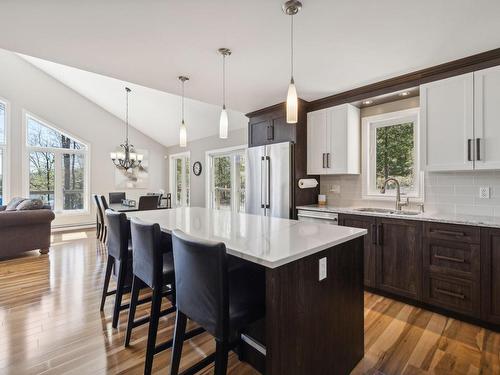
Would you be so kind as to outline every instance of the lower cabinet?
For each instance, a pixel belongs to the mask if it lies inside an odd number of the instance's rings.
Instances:
[[[495,229],[481,228],[481,293],[481,315],[482,319],[494,324],[500,324],[500,229]]]

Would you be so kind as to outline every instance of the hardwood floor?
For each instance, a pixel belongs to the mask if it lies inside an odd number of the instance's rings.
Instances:
[[[134,329],[131,347],[124,349],[123,344],[127,313],[122,312],[118,329],[112,330],[111,321],[113,297],[109,297],[103,315],[98,311],[106,256],[105,250],[96,243],[94,231],[55,234],[49,256],[41,256],[36,252],[31,252],[22,257],[0,261],[0,374],[102,374],[142,374],[147,334],[147,325]],[[380,374],[500,374],[500,334],[369,293],[365,293],[365,357],[351,374]],[[203,334],[185,343],[181,368],[186,368],[214,350],[214,342],[208,334]],[[251,375],[258,373],[248,365],[241,363],[233,353],[230,357],[229,374]],[[170,354],[170,349],[157,355],[154,362],[154,372],[166,374],[169,366]],[[159,342],[172,337],[174,320],[174,315],[161,319]],[[148,304],[138,308],[138,317],[148,314]],[[210,374],[214,369],[208,368],[202,374]]]

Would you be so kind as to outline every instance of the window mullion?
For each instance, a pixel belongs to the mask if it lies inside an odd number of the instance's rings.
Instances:
[[[55,158],[55,162],[54,185],[54,192],[55,208],[54,206],[55,211],[63,211],[63,195],[62,172],[62,152],[54,150],[53,151]]]

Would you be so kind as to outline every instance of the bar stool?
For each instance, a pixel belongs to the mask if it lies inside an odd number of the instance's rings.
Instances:
[[[102,243],[106,243],[107,237],[107,225],[105,215],[105,211],[110,208],[109,207],[105,197],[103,195],[99,195],[98,194],[97,199],[100,209],[102,213],[102,222],[101,237],[100,239]]]
[[[227,367],[228,351],[236,346],[242,329],[265,316],[265,280],[263,270],[251,267],[239,267],[233,272],[228,271],[228,257],[225,244],[198,240],[178,230],[173,230],[172,237],[175,273],[177,314],[172,354],[170,375],[178,375],[187,318],[196,322],[214,337],[216,341],[216,352],[210,355],[184,372],[191,374],[202,369],[215,360],[215,375],[226,374]]]
[[[153,290],[151,310],[149,320],[149,326],[144,374],[151,374],[154,355],[172,346],[172,339],[156,347],[156,338],[160,316],[166,315],[176,311],[175,305],[161,312],[162,296],[171,296],[172,301],[175,300],[174,275],[174,267],[170,241],[162,240],[162,234],[158,224],[147,224],[137,219],[131,219],[131,231],[133,255],[133,275],[130,308],[125,343],[125,347],[129,346],[132,329],[143,322],[143,320],[134,321],[140,288],[148,287]]]

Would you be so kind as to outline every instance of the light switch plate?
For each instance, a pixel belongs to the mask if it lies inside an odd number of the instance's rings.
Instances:
[[[319,260],[319,281],[326,279],[327,275],[327,259],[328,258],[324,257]]]
[[[484,199],[489,199],[490,197],[490,187],[480,187],[479,190],[479,198]]]
[[[332,193],[340,194],[341,190],[340,192],[340,185],[336,184],[332,184],[331,186],[330,184],[330,189],[328,190]]]

